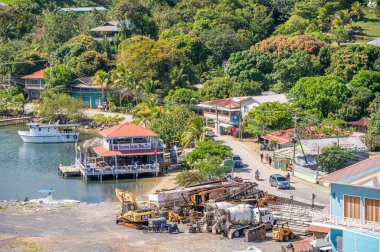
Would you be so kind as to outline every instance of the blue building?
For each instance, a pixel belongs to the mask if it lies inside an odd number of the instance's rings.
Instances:
[[[357,252],[380,252],[380,155],[370,158],[320,178],[321,181],[330,183],[330,205],[329,213],[322,213],[314,218],[313,225],[330,228],[329,234],[332,251]]]
[[[96,86],[93,81],[95,77],[82,77],[84,78],[79,78],[70,83],[70,93],[72,97],[79,99],[85,102],[86,105],[91,108],[95,107],[95,108],[99,105],[104,103],[106,101],[105,96],[104,98],[102,94],[102,90],[101,86]]]

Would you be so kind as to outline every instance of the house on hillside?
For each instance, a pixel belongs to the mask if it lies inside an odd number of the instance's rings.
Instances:
[[[347,125],[352,126],[354,127],[356,132],[365,133],[367,133],[368,128],[369,118],[367,117],[362,117],[362,118],[356,121],[347,122]]]
[[[269,102],[280,102],[284,103],[287,102],[286,96],[282,94],[277,95],[235,97],[203,102],[196,106],[201,109],[206,120],[206,124],[210,121],[215,121],[215,130],[217,134],[239,134],[241,126],[242,118],[244,118],[253,107],[258,106],[264,103]]]
[[[28,99],[33,100],[41,97],[41,94],[44,89],[45,82],[44,81],[44,74],[47,69],[45,69],[20,77],[24,80],[25,86],[25,90],[28,96]]]
[[[107,40],[112,40],[112,38],[122,30],[122,26],[125,26],[126,29],[130,29],[132,28],[130,23],[127,19],[126,21],[120,23],[119,21],[112,20],[114,21],[109,21],[101,25],[90,30],[94,39],[98,40],[109,39]]]
[[[96,107],[106,102],[106,97],[103,97],[102,91],[102,87],[94,84],[94,77],[83,77],[75,80],[69,84],[70,94],[71,96],[80,100],[84,101],[87,106],[91,108]]]
[[[330,228],[331,230],[329,234],[331,243],[332,251],[357,252],[380,252],[380,155],[370,158],[335,172],[320,178],[321,181],[330,183],[330,207],[329,212],[321,212],[320,214],[313,216],[313,226],[318,226]]]
[[[60,8],[59,11],[69,12],[84,13],[96,11],[101,12],[106,12],[109,10],[104,7],[100,6],[97,6],[93,7],[76,7]]]
[[[94,154],[90,157],[82,158],[82,155],[76,158],[77,162],[82,168],[86,176],[97,175],[126,175],[130,174],[138,176],[138,174],[150,173],[157,175],[159,171],[159,162],[163,162],[163,142],[157,136],[157,134],[150,130],[127,122],[100,131],[99,133],[103,136],[103,141],[101,145],[92,148],[91,152]]]

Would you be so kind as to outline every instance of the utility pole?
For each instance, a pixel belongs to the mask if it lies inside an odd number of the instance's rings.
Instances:
[[[297,113],[298,112],[294,111],[294,125],[293,142],[293,152],[292,169],[292,176],[294,176],[295,168],[295,155],[297,139],[297,132],[296,134],[297,128]]]
[[[220,134],[220,130],[219,126],[218,113],[217,106],[215,106],[216,118],[216,132],[219,136]]]

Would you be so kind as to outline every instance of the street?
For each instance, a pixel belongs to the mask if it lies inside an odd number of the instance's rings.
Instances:
[[[232,148],[234,154],[240,155],[245,166],[241,168],[234,168],[234,175],[239,176],[246,180],[254,181],[259,184],[259,188],[271,194],[287,198],[294,194],[293,200],[301,202],[311,204],[312,193],[316,194],[315,205],[324,206],[329,203],[329,193],[328,188],[306,182],[291,176],[290,183],[291,188],[288,190],[281,190],[270,186],[268,180],[270,175],[276,173],[284,175],[287,174],[280,170],[276,170],[268,165],[261,163],[259,154],[253,150],[244,143],[234,139],[230,136],[221,135],[214,138],[216,140],[224,143]],[[259,169],[260,175],[260,181],[256,181],[255,176],[255,171]]]

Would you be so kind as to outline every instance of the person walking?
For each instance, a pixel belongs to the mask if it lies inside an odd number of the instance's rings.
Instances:
[[[266,154],[266,163],[270,162],[269,161],[269,156],[270,155]]]
[[[262,164],[263,162],[263,155],[264,157],[263,153],[260,154],[261,162]]]
[[[269,163],[270,167],[272,163],[272,157],[269,157],[268,159]]]

